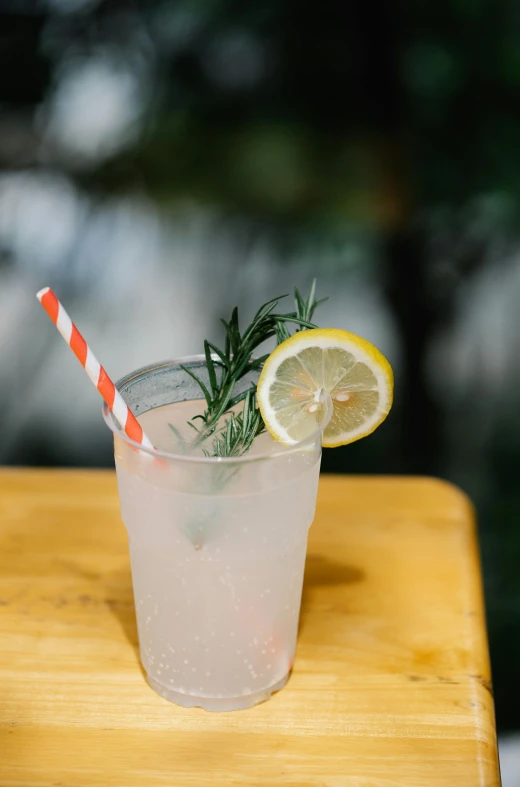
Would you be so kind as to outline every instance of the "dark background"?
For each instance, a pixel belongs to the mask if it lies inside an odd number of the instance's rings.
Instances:
[[[499,730],[520,728],[520,485],[520,337],[519,156],[520,6],[513,0],[410,0],[398,3],[292,0],[152,0],[145,2],[86,0],[0,1],[0,462],[5,464],[111,465],[111,443],[100,417],[98,398],[33,299],[37,288],[53,286],[111,374],[116,377],[153,360],[201,351],[203,337],[221,338],[218,321],[238,302],[246,318],[262,301],[318,278],[318,294],[332,296],[318,316],[320,324],[346,328],[365,335],[387,354],[396,372],[396,404],[386,424],[371,439],[324,454],[325,472],[436,474],[458,483],[475,501],[479,518]]]

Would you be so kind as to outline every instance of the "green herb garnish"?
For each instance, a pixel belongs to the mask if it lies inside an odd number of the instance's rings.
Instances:
[[[221,457],[229,457],[240,456],[249,450],[255,438],[266,429],[260,411],[256,405],[256,393],[250,388],[246,393],[243,409],[239,414],[231,413],[230,418],[226,421],[224,429],[213,441],[213,453],[203,449],[206,456]]]
[[[188,424],[197,432],[196,444],[200,444],[219,429],[214,439],[211,452],[204,449],[205,456],[220,457],[237,457],[247,452],[258,435],[265,431],[265,426],[256,402],[256,384],[234,396],[235,385],[249,372],[260,369],[270,353],[254,358],[254,352],[263,342],[275,336],[278,344],[290,337],[289,326],[296,325],[296,331],[317,327],[312,321],[316,307],[328,299],[316,300],[316,281],[314,280],[307,299],[302,296],[298,289],[294,289],[295,310],[287,313],[275,313],[276,306],[287,294],[274,298],[262,305],[245,331],[240,333],[238,311],[235,306],[229,321],[221,320],[226,330],[224,351],[205,339],[204,349],[210,385],[205,384],[198,375],[186,367],[182,367],[200,386],[206,402],[206,408],[203,414],[195,416]],[[239,414],[232,413],[223,426],[218,424],[223,415],[242,401],[245,405]],[[199,427],[193,422],[199,418],[203,424]]]

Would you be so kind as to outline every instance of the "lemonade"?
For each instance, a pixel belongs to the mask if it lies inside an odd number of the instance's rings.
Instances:
[[[209,710],[229,710],[248,707],[268,698],[285,684],[294,659],[308,533],[314,514],[321,453],[320,430],[295,450],[282,447],[267,433],[258,437],[246,457],[217,462],[204,456],[201,447],[178,454],[183,441],[193,440],[193,433],[186,421],[202,409],[203,402],[196,400],[161,405],[138,416],[142,426],[156,447],[171,454],[160,461],[134,449],[116,432],[115,453],[122,517],[128,533],[141,658],[149,683],[161,695],[183,706],[200,706]],[[189,379],[176,363],[141,375],[132,375],[132,393],[125,392],[126,401],[139,400],[139,409],[147,408],[160,389],[180,397]]]

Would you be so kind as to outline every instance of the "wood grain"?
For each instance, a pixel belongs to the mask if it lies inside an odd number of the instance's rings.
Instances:
[[[311,529],[297,658],[289,685],[266,704],[241,712],[218,714],[176,707],[156,695],[147,685],[140,669],[126,538],[119,516],[115,478],[113,472],[0,470],[0,785],[8,787],[180,787],[198,785],[280,785],[298,787],[495,787],[499,784],[493,705],[474,520],[469,502],[456,488],[434,479],[321,477],[317,517]]]

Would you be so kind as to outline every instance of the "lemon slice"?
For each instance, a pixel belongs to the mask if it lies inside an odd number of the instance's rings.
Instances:
[[[373,432],[387,416],[393,401],[393,374],[390,364],[377,348],[357,335],[338,329],[313,329],[298,332],[278,346],[265,362],[257,387],[257,399],[265,425],[275,439],[285,444],[293,444],[302,440],[316,430],[323,404],[324,391],[329,393],[334,411],[323,433],[323,446],[333,447],[353,442]]]

